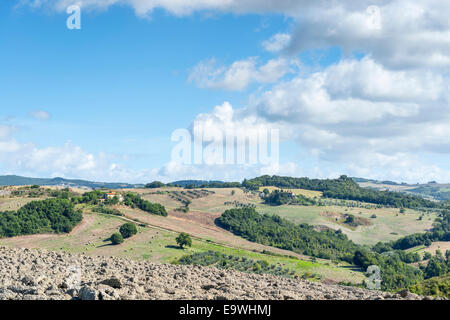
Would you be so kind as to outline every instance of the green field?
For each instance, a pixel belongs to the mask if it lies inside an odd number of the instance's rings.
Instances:
[[[322,207],[316,206],[299,206],[287,205],[275,207],[262,204],[257,204],[257,211],[261,213],[276,214],[297,223],[305,223],[313,225],[321,225],[329,227],[333,229],[341,229],[350,239],[359,244],[365,244],[370,245],[375,244],[380,241],[387,241],[394,240],[406,235],[418,232],[423,232],[431,227],[436,215],[432,214],[426,215],[420,222],[418,219],[422,213],[412,210],[407,210],[405,214],[400,214],[398,209],[383,208],[379,209],[349,208],[338,206],[326,206]],[[324,212],[334,212],[342,214],[353,214],[354,216],[369,219],[372,225],[368,226],[360,226],[354,230],[336,223],[320,214]],[[376,214],[376,218],[370,218]]]

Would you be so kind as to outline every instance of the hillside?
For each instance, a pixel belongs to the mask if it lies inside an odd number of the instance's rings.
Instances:
[[[175,181],[170,183],[170,185],[177,186],[185,187],[191,185],[196,187],[212,183],[224,183],[221,181],[215,181],[197,180],[178,180],[180,181]]]
[[[419,253],[402,251],[418,246],[429,251],[439,241],[447,241],[448,212],[398,208],[355,201],[325,198],[322,192],[303,189],[288,189],[292,199],[301,198],[302,202],[270,204],[264,194],[276,192],[278,188],[251,191],[241,187],[192,188],[170,187],[84,191],[50,187],[24,186],[20,187],[3,187],[4,195],[0,196],[0,218],[0,246],[11,248],[43,249],[65,253],[130,259],[139,263],[189,263],[229,270],[288,277],[316,282],[362,286],[367,279],[364,272],[370,264],[380,266],[383,278],[382,289],[390,292],[409,287],[422,281],[426,270],[427,277],[444,274],[446,270],[436,272],[419,267],[422,257]],[[137,232],[119,245],[111,245],[111,235],[118,232],[125,222],[135,223]],[[191,247],[183,249],[177,245],[176,239],[181,232],[187,232],[192,238]],[[83,219],[76,219],[70,226],[63,221],[66,213],[77,212]],[[347,180],[325,181],[330,185],[338,183],[345,184]],[[59,203],[70,204],[68,211],[55,205]],[[230,212],[242,213],[244,216],[229,217]],[[306,185],[311,181],[298,181]]]
[[[104,300],[133,299],[141,300],[148,299],[191,299],[195,300],[268,299],[285,300],[289,299],[346,300],[358,300],[400,299],[417,300],[423,298],[410,293],[393,294],[350,287],[317,283],[268,275],[248,274],[229,270],[225,271],[213,268],[160,264],[149,262],[139,262],[127,259],[90,256],[41,250],[19,249],[10,249],[0,246],[0,300],[84,299],[89,300],[100,299]]]
[[[22,186],[29,185],[52,186],[81,187],[94,188],[108,188],[112,189],[131,188],[144,186],[139,184],[118,183],[96,182],[84,180],[72,179],[67,179],[58,177],[49,179],[47,178],[35,178],[25,177],[13,175],[5,175],[0,177],[0,186]]]
[[[404,193],[414,195],[418,195],[430,199],[440,201],[446,201],[450,200],[450,184],[446,183],[437,183],[433,181],[425,184],[416,184],[398,183],[390,181],[382,181],[360,178],[351,178],[363,188],[369,188],[381,191],[392,191]]]

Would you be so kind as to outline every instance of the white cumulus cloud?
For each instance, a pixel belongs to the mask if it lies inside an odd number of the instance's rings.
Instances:
[[[215,59],[199,62],[191,71],[187,81],[194,83],[201,88],[208,88],[230,90],[243,90],[248,87],[251,83],[261,83],[265,84],[275,82],[295,69],[296,63],[294,60],[289,60],[281,58],[270,60],[264,64],[260,64],[255,56],[247,59],[237,61],[228,66],[217,66]]]

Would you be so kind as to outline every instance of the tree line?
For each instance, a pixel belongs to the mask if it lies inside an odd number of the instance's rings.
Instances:
[[[265,204],[279,206],[279,205],[290,204],[309,206],[319,204],[313,199],[311,199],[302,195],[294,195],[293,193],[281,190],[276,190],[269,192],[267,188],[263,190],[262,198]]]
[[[82,221],[82,214],[80,210],[76,210],[74,204],[70,201],[66,199],[48,199],[39,201],[32,201],[16,211],[0,212],[0,237],[12,237],[20,235],[26,235],[42,233],[69,233],[76,225]]]
[[[251,190],[259,190],[260,187],[269,186],[275,186],[281,188],[298,188],[323,192],[323,197],[328,198],[361,201],[371,203],[378,204],[400,208],[436,208],[441,206],[440,204],[423,198],[419,196],[405,194],[403,193],[388,191],[382,191],[360,187],[354,180],[344,175],[337,179],[316,179],[275,176],[264,175],[259,177],[243,181],[242,186]]]

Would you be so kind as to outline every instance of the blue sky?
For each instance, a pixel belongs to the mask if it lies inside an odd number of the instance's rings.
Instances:
[[[216,121],[213,109],[228,101],[234,110],[233,127],[247,121],[281,129],[280,164],[276,169],[233,167],[228,178],[238,179],[261,173],[271,173],[316,176],[335,176],[342,173],[356,175],[412,181],[448,177],[447,152],[436,152],[436,139],[446,134],[434,129],[446,125],[432,118],[428,122],[434,140],[421,143],[412,157],[408,153],[393,146],[384,150],[379,147],[364,151],[361,143],[375,140],[377,130],[386,132],[397,125],[414,125],[422,112],[432,109],[443,113],[449,98],[445,92],[436,92],[419,81],[412,81],[409,89],[398,88],[398,92],[367,92],[375,87],[372,77],[392,77],[394,83],[403,76],[410,79],[428,73],[431,82],[444,86],[448,83],[448,66],[444,58],[444,66],[421,66],[417,69],[396,64],[393,58],[398,52],[378,52],[366,38],[359,43],[348,30],[343,30],[341,37],[316,39],[313,14],[300,18],[290,12],[303,12],[301,7],[284,11],[282,1],[278,10],[276,2],[262,12],[242,2],[243,7],[196,9],[195,4],[180,17],[177,10],[161,0],[155,8],[146,8],[145,17],[137,6],[125,1],[100,9],[101,0],[89,1],[82,8],[82,30],[67,30],[66,25],[67,14],[58,7],[59,1],[23,2],[11,1],[0,2],[0,129],[0,147],[0,173],[39,176],[61,175],[66,177],[116,181],[142,182],[155,179],[200,178],[221,179],[230,168],[218,167],[188,167],[173,171],[167,170],[174,144],[170,139],[174,129],[187,128],[202,114]],[[331,83],[325,87],[332,110],[322,106],[321,88],[316,96],[297,100],[302,92],[306,95],[319,76]],[[251,72],[253,78],[240,86],[225,81],[228,70],[241,71],[239,61],[247,62],[244,72]],[[265,44],[278,34],[285,35],[289,40],[280,50],[269,50]],[[270,60],[278,61],[284,68],[279,75],[261,71]],[[362,119],[363,127],[374,127],[371,137],[360,136],[361,128],[352,122],[352,114]],[[276,102],[279,107],[289,100],[293,105],[278,108],[269,106],[277,91],[284,93],[285,100]],[[412,90],[431,98],[414,101],[401,95]],[[343,81],[330,82],[344,75],[346,79],[360,77],[357,84],[351,83],[341,89]],[[362,156],[354,164],[348,154],[371,154],[371,161]],[[413,127],[407,135],[393,134],[399,143],[415,133]],[[340,112],[346,115],[322,122],[318,120]],[[320,101],[316,110],[304,105],[305,101]],[[346,105],[353,105],[356,98],[365,106],[352,110]],[[419,164],[425,172],[420,175],[412,173]],[[209,65],[205,75],[195,67]],[[369,70],[368,79],[359,76],[363,70]],[[398,164],[407,158],[413,162]],[[77,161],[91,163],[83,167]],[[111,171],[111,167],[120,167],[119,171]],[[343,154],[342,148],[352,147]],[[364,117],[373,111],[374,117]]]

